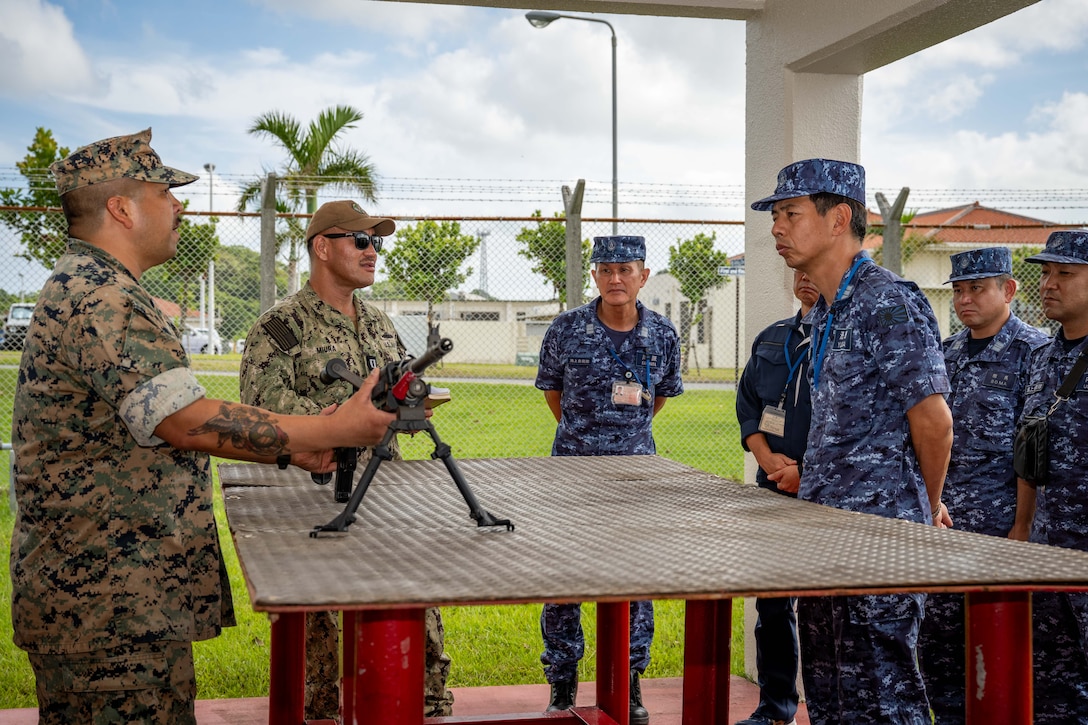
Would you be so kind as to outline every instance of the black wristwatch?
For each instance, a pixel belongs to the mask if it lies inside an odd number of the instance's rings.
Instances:
[[[290,454],[285,454],[277,457],[276,460],[276,464],[280,470],[285,470],[289,466],[291,462],[291,458]]]

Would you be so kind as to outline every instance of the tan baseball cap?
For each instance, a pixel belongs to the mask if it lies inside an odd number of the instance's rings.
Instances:
[[[151,133],[149,128],[134,134],[114,137],[98,141],[80,148],[66,158],[53,163],[50,167],[58,192],[62,195],[79,188],[102,182],[123,178],[129,178],[156,183],[165,183],[174,188],[195,182],[200,177],[163,165],[159,155],[150,147]]]
[[[396,226],[394,221],[388,218],[370,217],[356,202],[349,200],[343,200],[324,203],[315,213],[311,219],[306,231],[305,237],[308,242],[315,236],[334,227],[339,227],[349,231],[366,231],[374,228],[374,235],[384,237],[391,235],[395,230]]]

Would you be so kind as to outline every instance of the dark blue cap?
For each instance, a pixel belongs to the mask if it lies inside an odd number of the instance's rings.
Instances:
[[[849,162],[823,159],[809,159],[788,165],[779,172],[777,179],[777,186],[774,194],[753,203],[750,208],[757,211],[767,211],[772,209],[774,203],[786,199],[801,197],[823,192],[835,194],[849,198],[865,204],[865,172],[861,165]]]
[[[617,263],[638,260],[646,260],[646,250],[644,236],[605,236],[603,237],[594,237],[594,244],[590,263]]]
[[[955,254],[951,256],[952,272],[945,284],[959,281],[979,279],[1012,274],[1012,260],[1010,250],[1005,247],[989,247]]]
[[[1072,264],[1088,264],[1088,232],[1082,231],[1058,231],[1052,233],[1047,240],[1045,248],[1041,253],[1029,257],[1024,261],[1036,263],[1048,262]]]

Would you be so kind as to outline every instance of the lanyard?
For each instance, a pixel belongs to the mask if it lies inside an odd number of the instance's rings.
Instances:
[[[645,388],[648,392],[651,391],[650,364],[650,355],[645,353],[646,367],[646,380],[645,384],[637,378],[637,374],[628,367],[619,357],[611,345],[609,345],[609,351],[612,356],[627,372],[633,379]]]
[[[792,327],[788,332],[784,347],[788,376],[781,395],[779,407],[784,407],[787,393],[790,384],[793,380],[796,372],[803,362],[807,354],[802,351],[796,361],[791,361],[790,348],[790,343],[794,329]],[[804,338],[799,344],[799,349],[808,342],[808,338]],[[811,349],[809,348],[809,355]]]
[[[820,373],[826,352],[826,348],[834,317],[834,313],[830,308],[818,348],[813,371],[813,389],[817,388],[819,384]],[[860,257],[853,264],[838,290],[834,302],[837,303],[843,296],[857,271],[863,263],[871,261],[870,257]]]

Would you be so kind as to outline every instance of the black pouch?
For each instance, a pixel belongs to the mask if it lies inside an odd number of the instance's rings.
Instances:
[[[1045,485],[1047,481],[1049,457],[1048,452],[1048,421],[1046,416],[1030,416],[1025,419],[1016,436],[1013,448],[1013,467],[1018,476],[1037,485]]]

